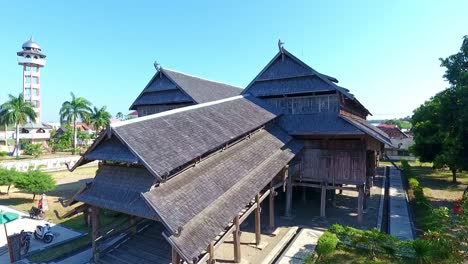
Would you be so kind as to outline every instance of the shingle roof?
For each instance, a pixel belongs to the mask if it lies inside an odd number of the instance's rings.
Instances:
[[[291,135],[363,135],[364,132],[348,122],[339,117],[337,113],[324,113],[310,114],[301,114],[289,115],[291,114],[282,115],[279,119],[279,125]]]
[[[161,219],[172,232],[183,231],[177,236],[168,236],[172,243],[176,245],[185,259],[190,261],[201,253],[213,238],[221,232],[228,224],[277,174],[300,150],[302,146],[277,127],[271,127],[255,133],[248,139],[242,141],[223,151],[212,156],[148,192],[143,195],[146,200],[160,215]]]
[[[334,78],[318,72],[284,49],[283,52],[278,52],[275,56],[250,84],[243,90],[242,94],[250,93],[255,96],[261,97],[266,96],[276,96],[329,91],[337,91],[357,103],[368,112],[368,110],[350,93],[348,89],[341,87],[336,84],[339,81]]]
[[[118,166],[101,166],[98,170],[94,179],[90,187],[76,197],[78,201],[128,214],[135,215],[151,219],[157,219],[157,216],[146,203],[141,196],[141,192],[148,192],[156,180],[146,169],[141,168]]]
[[[381,142],[390,146],[393,146],[387,134],[386,134],[382,131],[376,127],[372,125],[364,119],[349,116],[341,115],[339,117],[348,122],[367,134]]]
[[[279,114],[276,110],[261,100],[250,96],[238,96],[213,102],[186,107],[117,123],[111,124],[109,132],[127,146],[132,154],[138,158],[138,162],[143,165],[155,176],[162,179],[181,167],[219,148],[232,141],[236,140],[245,134],[262,126],[276,118]],[[75,168],[89,161],[86,157],[95,157],[92,150],[73,166]],[[126,158],[131,157],[127,154]]]
[[[407,135],[403,132],[395,125],[394,127],[378,125],[377,128],[381,130],[385,133],[391,138],[408,138],[408,135]]]
[[[126,146],[122,144],[122,142],[113,135],[110,139],[104,138],[100,144],[96,146],[94,150],[89,153],[84,153],[83,157],[88,160],[105,160],[119,162],[134,163],[138,163],[138,158],[134,154],[130,152]]]
[[[136,110],[136,106],[141,105],[174,104],[173,103],[191,102],[195,104],[210,102],[238,95],[241,93],[242,89],[237,87],[222,83],[204,79],[175,71],[161,68],[155,75],[129,109]]]

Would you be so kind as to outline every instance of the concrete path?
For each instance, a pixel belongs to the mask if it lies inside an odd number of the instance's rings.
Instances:
[[[405,240],[409,240],[414,239],[412,230],[411,219],[409,215],[408,206],[408,202],[402,179],[401,171],[391,166],[389,177],[389,231],[391,235],[399,238]]]
[[[5,206],[0,205],[0,210],[17,213],[20,215],[20,218],[7,224],[6,225],[8,235],[18,233],[22,230],[34,232],[37,225],[45,225],[45,223],[49,223],[51,227],[51,230],[54,234],[54,239],[52,243],[46,244],[39,240],[32,239],[31,242],[29,251],[32,252],[32,251],[41,250],[47,247],[55,244],[75,237],[81,235],[81,233],[72,230],[61,226],[50,223],[44,220],[38,220],[30,219],[28,215],[24,213]],[[0,263],[9,263],[10,260],[9,257],[6,238],[3,226],[0,230]]]
[[[304,259],[314,253],[319,237],[323,234],[323,231],[316,229],[305,228],[301,229],[296,237],[276,263],[277,264],[300,264],[304,263]]]

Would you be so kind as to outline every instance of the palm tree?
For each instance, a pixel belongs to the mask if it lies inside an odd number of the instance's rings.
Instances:
[[[9,96],[9,100],[0,107],[1,111],[1,115],[4,122],[9,123],[15,124],[16,130],[16,144],[15,149],[17,158],[19,158],[19,126],[24,124],[30,120],[31,122],[35,122],[36,114],[34,110],[34,106],[29,102],[24,101],[23,93],[16,97],[10,94]]]
[[[4,109],[0,109],[0,125],[3,125],[4,127],[4,133],[5,146],[8,147],[8,138],[7,134],[8,130],[8,122],[5,115],[6,113],[7,112],[2,110]]]
[[[60,119],[73,124],[73,152],[75,151],[77,144],[77,132],[76,123],[79,117],[82,120],[87,120],[89,116],[91,109],[91,103],[86,99],[82,97],[76,97],[72,91],[71,93],[72,101],[66,101],[63,103],[59,113],[60,115]]]
[[[106,110],[106,106],[104,106],[99,109],[96,107],[94,107],[89,116],[88,124],[92,124],[96,131],[97,136],[100,131],[100,129],[102,129],[107,126],[110,122],[111,114]]]

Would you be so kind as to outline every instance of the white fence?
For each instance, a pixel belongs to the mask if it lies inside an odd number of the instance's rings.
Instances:
[[[39,169],[43,171],[50,171],[63,170],[67,169],[66,164],[69,164],[70,168],[79,160],[80,156],[68,156],[66,157],[49,158],[39,159],[22,160],[6,161],[0,162],[0,167],[7,168],[5,169],[10,169],[14,168],[18,171],[26,171],[31,168],[32,169]],[[87,164],[88,166],[97,165],[97,162],[94,162]]]

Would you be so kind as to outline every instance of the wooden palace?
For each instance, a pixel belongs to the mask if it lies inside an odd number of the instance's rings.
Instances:
[[[358,220],[362,220],[362,212],[371,177],[375,174],[376,163],[384,145],[390,141],[385,133],[365,122],[369,111],[345,88],[339,86],[335,78],[319,73],[281,47],[278,53],[244,90],[235,87],[160,68],[130,108],[137,111],[140,117],[109,126],[71,169],[96,160],[101,161],[94,180],[73,197],[73,202],[81,202],[88,206],[92,225],[94,261],[98,263],[134,263],[138,262],[167,263],[213,263],[216,248],[233,233],[235,262],[240,262],[240,224],[253,212],[255,217],[256,244],[260,243],[260,206],[267,198],[269,209],[269,229],[274,230],[275,192],[280,187],[286,190],[286,215],[291,215],[292,193],[297,185],[321,189],[321,215],[325,217],[326,190],[346,189],[358,191]],[[130,215],[130,219],[147,219],[158,225],[147,232],[146,236],[153,236],[157,244],[148,247],[130,239],[123,255],[100,255],[99,212],[100,207]],[[165,251],[157,256],[156,251]]]

